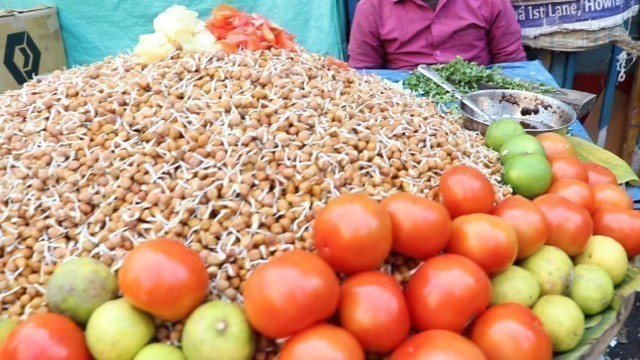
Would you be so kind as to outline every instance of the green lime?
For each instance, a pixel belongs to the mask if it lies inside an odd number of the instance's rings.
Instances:
[[[17,323],[6,318],[0,318],[0,348],[2,348],[2,344],[4,340],[9,334],[17,325]]]
[[[584,314],[589,315],[594,315],[603,311],[610,305],[614,295],[614,285],[608,273],[603,269],[596,265],[590,264],[579,264],[574,269],[574,277],[569,288],[569,295],[580,307]]]
[[[486,130],[485,139],[486,146],[496,151],[499,151],[503,144],[509,139],[519,135],[525,134],[525,131],[518,121],[510,118],[505,118],[494,121]]]
[[[582,254],[578,256],[574,259],[575,264],[593,264],[598,266],[607,271],[612,280],[614,285],[619,284],[625,277],[627,273],[628,263],[627,253],[622,245],[612,238],[600,235],[595,235],[590,237]]]
[[[554,351],[559,352],[565,352],[573,349],[578,345],[584,333],[585,327],[585,318],[579,306],[571,299],[567,297],[559,295],[547,295],[540,298],[534,306],[532,310],[538,317],[542,323],[552,342]]]
[[[544,155],[532,154],[526,155],[518,155],[510,159],[504,166],[503,181],[507,184],[511,186],[515,193],[523,196],[532,199],[546,192],[551,184],[552,176],[551,165]]]
[[[511,266],[491,279],[491,305],[509,302],[514,302],[522,304],[528,307],[533,306],[540,294],[540,287],[535,277],[528,271],[518,266]]]
[[[133,360],[156,360],[160,359],[165,360],[185,360],[185,357],[179,348],[167,344],[159,343],[154,343],[145,346],[136,354]]]
[[[546,157],[546,155],[543,147],[535,137],[527,134],[518,135],[507,140],[500,149],[501,162],[504,164],[508,163],[514,156],[525,154],[537,154]]]
[[[541,295],[558,294],[564,294],[568,287],[571,281],[573,273],[573,264],[569,256],[559,248],[547,245],[543,245],[540,249],[520,264],[525,269],[531,273],[537,280],[541,290]]]
[[[92,314],[87,324],[85,334],[88,347],[94,358],[102,360],[112,360],[133,359],[137,352],[141,350],[153,337],[155,332],[154,322],[151,316],[134,307],[124,298],[108,301],[99,306]]]

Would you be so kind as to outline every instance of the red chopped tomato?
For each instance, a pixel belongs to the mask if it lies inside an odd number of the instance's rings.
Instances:
[[[293,35],[290,34],[283,30],[279,30],[276,35],[276,41],[275,39],[276,47],[277,48],[287,50],[291,50],[294,48],[295,44],[293,39],[294,39]]]
[[[238,47],[224,40],[220,41],[219,41],[216,43],[220,46],[221,50],[228,54],[236,53],[238,51]]]
[[[229,5],[224,4],[214,8],[210,17],[206,22],[206,27],[221,43],[221,49],[228,53],[234,53],[241,49],[246,49],[252,51],[258,51],[273,48],[288,50],[293,50],[295,45],[294,37],[261,15],[254,14],[250,14],[240,11]]]

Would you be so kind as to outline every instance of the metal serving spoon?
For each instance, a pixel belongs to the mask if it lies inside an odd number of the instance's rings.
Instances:
[[[483,120],[490,124],[495,120],[493,118],[482,110],[475,102],[467,98],[456,88],[452,84],[448,82],[432,69],[425,65],[419,65],[417,70],[424,75],[455,96],[459,100],[470,108],[475,112],[479,114],[482,119]]]

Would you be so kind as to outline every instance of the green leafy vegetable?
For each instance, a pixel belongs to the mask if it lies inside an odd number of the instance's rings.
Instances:
[[[441,75],[444,79],[448,81],[458,88],[463,93],[467,93],[479,90],[479,84],[484,83],[496,88],[514,90],[518,90],[533,91],[539,93],[549,93],[555,91],[555,88],[537,83],[523,81],[508,77],[502,74],[499,68],[495,68],[489,69],[474,62],[468,62],[459,57],[449,63],[431,66],[431,68]],[[404,87],[428,98],[436,102],[444,103],[454,101],[455,97],[425,76],[415,70],[404,82]]]

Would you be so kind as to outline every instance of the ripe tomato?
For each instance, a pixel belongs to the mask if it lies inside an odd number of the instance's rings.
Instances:
[[[405,293],[412,323],[416,329],[421,330],[441,329],[461,332],[473,319],[487,308],[490,300],[490,281],[483,269],[474,262],[460,255],[454,254],[443,254],[426,260],[417,270],[408,282]]]
[[[195,308],[201,304],[208,290],[209,284],[209,277],[204,264],[197,253],[176,241],[168,239],[158,239],[145,242],[134,248],[125,258],[123,264],[118,273],[118,285],[124,297],[136,307],[166,321],[176,321],[186,318]]]
[[[315,246],[320,256],[336,270],[346,273],[353,273],[372,269],[380,266],[390,252],[392,244],[392,234],[391,221],[385,210],[374,200],[363,194],[343,194],[329,201],[326,206],[317,216],[313,225],[313,231]]]
[[[547,193],[560,195],[574,204],[583,208],[590,212],[594,211],[595,203],[594,192],[588,184],[579,180],[564,178],[565,179],[560,179],[554,182],[547,191]]]
[[[595,199],[595,208],[606,206],[622,209],[627,209],[632,210],[634,207],[632,199],[627,192],[618,186],[606,183],[603,183],[592,186]]]
[[[459,165],[450,168],[444,172],[440,180],[439,191],[439,196],[442,202],[453,218],[463,215],[474,213],[489,213],[493,207],[495,196],[493,188],[488,179],[478,170],[470,166]]]
[[[549,235],[548,227],[545,216],[535,204],[531,201],[519,195],[515,195],[507,198],[501,201],[492,212],[492,215],[500,217],[511,225],[514,229],[516,233],[518,242],[518,250],[517,259],[520,260],[527,258],[539,249],[545,242]]]
[[[35,359],[42,360],[90,360],[91,356],[86,345],[83,331],[71,320],[63,315],[52,313],[32,314],[28,319],[16,326],[8,335],[0,348],[0,359],[7,360],[31,360]]]
[[[485,214],[471,214],[456,218],[452,223],[452,233],[451,238],[445,250],[447,252],[462,255],[474,261],[489,274],[496,274],[506,269],[515,261],[518,251],[518,242],[515,230],[508,222],[496,216]]]
[[[249,321],[254,328],[265,336],[272,338],[287,337],[316,323],[325,320],[333,315],[337,308],[340,294],[339,280],[331,267],[315,254],[300,250],[294,250],[285,253],[258,267],[251,273],[245,283],[243,294],[244,298],[244,308]]]
[[[552,342],[539,318],[526,306],[514,303],[503,303],[490,308],[478,318],[472,328],[471,339],[484,353],[490,360],[513,360],[516,353],[518,360],[551,360],[553,356]]]
[[[576,156],[572,144],[564,136],[554,133],[542,133],[544,134],[537,135],[536,139],[540,142],[544,149],[547,157],[548,158],[558,155],[567,155]]]
[[[381,202],[381,206],[387,211],[391,220],[393,235],[393,250],[406,256],[422,259],[437,255],[446,245],[450,238],[451,226],[451,217],[444,206],[436,202],[423,197],[406,193],[397,193],[388,197]]]
[[[588,175],[586,169],[577,157],[569,155],[558,155],[548,158],[551,165],[552,175],[552,183],[562,178],[575,179],[588,183]]]
[[[454,332],[443,330],[432,330],[419,333],[409,339],[405,342],[392,353],[390,360],[427,360],[431,359],[454,360],[486,360],[486,357],[479,348],[468,339]]]
[[[633,257],[640,254],[640,211],[614,208],[610,207],[602,207],[595,210],[593,215],[594,229],[594,234],[608,236],[619,242],[625,249],[629,257]]]
[[[588,181],[589,185],[593,186],[597,184],[603,183],[607,183],[618,186],[618,182],[616,176],[607,168],[598,164],[591,162],[583,163],[588,175]]]
[[[337,360],[365,360],[365,355],[364,351],[356,339],[351,333],[344,329],[330,324],[322,323],[313,326],[296,334],[287,341],[281,350],[278,357],[279,360],[324,360],[328,359]]]
[[[410,328],[410,321],[409,314],[401,286],[393,276],[377,271],[367,271],[355,275],[347,279],[342,285],[340,297],[339,312],[341,325],[356,337],[365,350],[382,353],[390,352],[406,339]]]
[[[533,201],[543,213],[547,221],[549,229],[549,237],[546,244],[558,247],[564,251],[570,256],[575,256],[581,254],[588,239],[593,234],[593,224],[591,216],[587,210],[572,203],[568,200],[559,195],[553,194],[546,194],[537,198]]]

